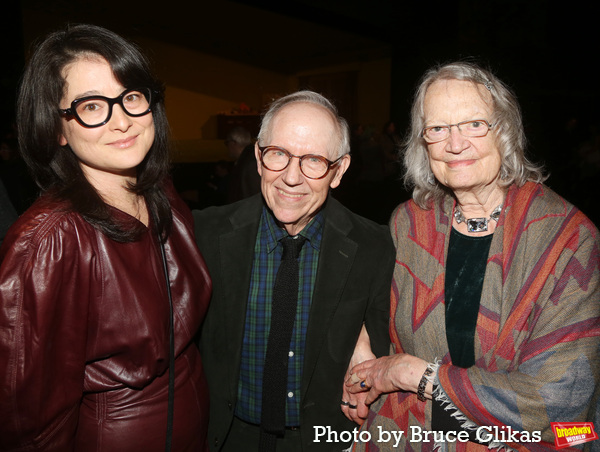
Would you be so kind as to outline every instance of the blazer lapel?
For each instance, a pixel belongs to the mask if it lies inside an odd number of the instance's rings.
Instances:
[[[306,396],[309,383],[312,376],[322,347],[333,317],[340,304],[346,282],[354,261],[358,246],[356,242],[347,237],[352,225],[337,201],[330,198],[326,207],[325,224],[313,297],[311,307],[306,342],[306,351],[302,381],[302,398]]]

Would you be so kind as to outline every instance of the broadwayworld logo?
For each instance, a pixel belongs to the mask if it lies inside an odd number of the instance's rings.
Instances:
[[[595,432],[593,423],[589,422],[572,422],[568,423],[550,422],[555,435],[555,444],[558,449],[563,448],[587,442],[598,439],[598,434]]]

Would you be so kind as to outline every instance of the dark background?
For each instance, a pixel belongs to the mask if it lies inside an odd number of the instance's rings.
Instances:
[[[406,130],[413,89],[424,70],[436,63],[469,58],[489,67],[516,92],[522,107],[529,142],[528,153],[533,160],[544,163],[551,175],[547,184],[580,208],[600,225],[600,209],[596,201],[600,163],[599,102],[600,98],[598,9],[589,2],[503,1],[408,2],[373,0],[355,1],[319,0],[158,2],[154,1],[48,1],[24,0],[4,2],[0,12],[0,122],[3,136],[9,132],[14,116],[15,92],[30,45],[24,38],[24,29],[31,29],[32,24],[23,24],[24,11],[34,11],[53,19],[35,23],[36,35],[42,36],[57,27],[56,18],[64,18],[64,22],[89,22],[105,26],[126,36],[142,35],[245,63],[291,75],[323,64],[377,56],[390,56],[392,60],[390,118],[394,120],[400,133]],[[378,204],[353,193],[350,207],[379,221],[385,221],[394,205],[406,197],[400,183],[379,194],[384,201]],[[368,203],[372,210],[362,207]]]

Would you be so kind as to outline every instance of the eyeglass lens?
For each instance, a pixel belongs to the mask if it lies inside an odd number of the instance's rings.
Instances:
[[[325,158],[315,155],[305,155],[300,157],[300,169],[305,176],[311,178],[319,178],[325,175],[329,168],[329,163]],[[262,155],[262,161],[264,166],[271,171],[280,171],[286,168],[291,160],[292,155],[284,150],[274,148],[272,149],[267,149]]]
[[[471,120],[469,121],[465,121],[457,124],[441,126],[435,126],[426,128],[423,135],[426,140],[434,142],[445,140],[450,134],[450,130],[452,126],[457,126],[458,130],[463,136],[474,137],[478,137],[485,136],[491,126],[484,120]]]
[[[131,90],[125,92],[115,99],[110,99],[102,97],[87,97],[78,102],[75,108],[76,113],[81,122],[89,126],[99,125],[107,121],[111,115],[114,104],[118,103],[128,115],[133,116],[141,115],[149,111],[150,105],[150,92],[142,90]]]

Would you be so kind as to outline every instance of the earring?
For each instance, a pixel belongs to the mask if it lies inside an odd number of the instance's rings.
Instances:
[[[433,173],[430,172],[428,175],[427,180],[428,184],[431,185],[435,185],[435,178],[433,174]]]

